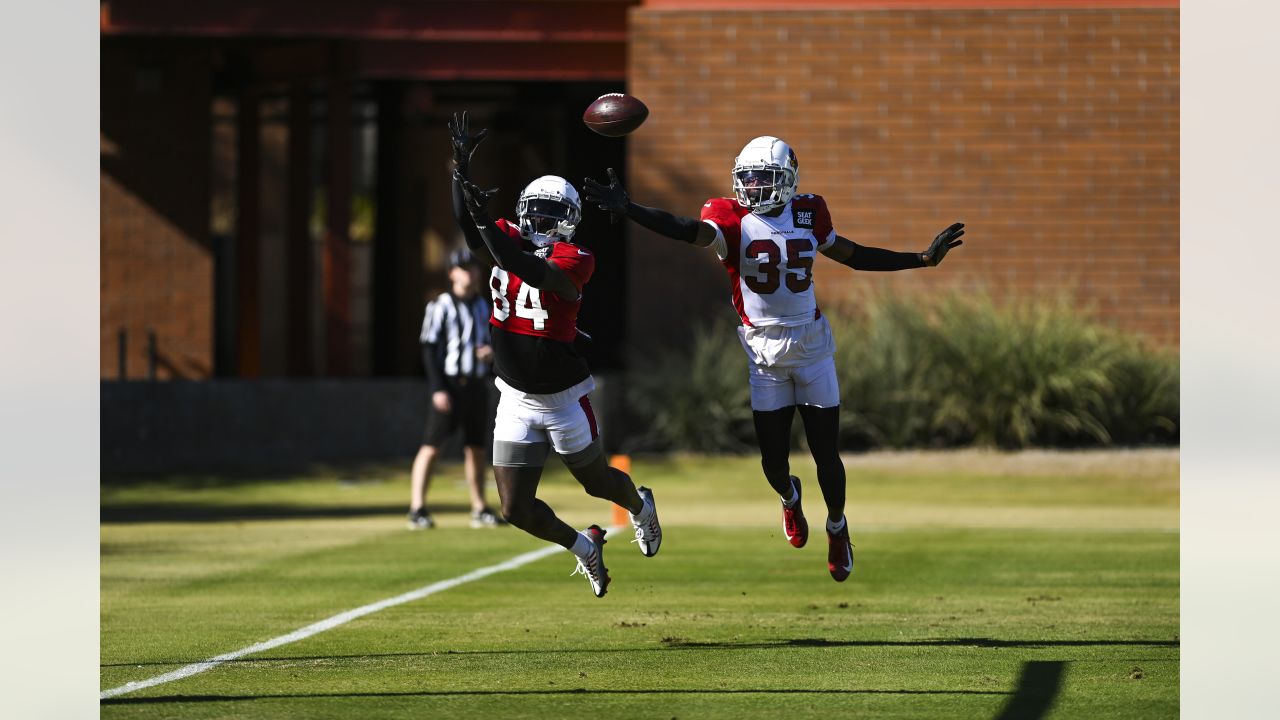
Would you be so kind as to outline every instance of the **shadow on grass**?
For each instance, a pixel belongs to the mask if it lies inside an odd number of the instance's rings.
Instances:
[[[412,454],[401,462],[316,464],[287,468],[256,470],[243,470],[229,469],[207,472],[174,473],[170,472],[130,473],[126,474],[107,472],[101,476],[101,487],[110,488],[149,485],[178,489],[192,489],[245,486],[266,483],[298,483],[335,482],[343,484],[359,484],[365,482],[381,482],[385,479],[403,477],[407,481]],[[460,457],[455,461],[445,461],[444,467],[460,466]]]
[[[1046,715],[1056,699],[1065,671],[1066,664],[1061,661],[1030,661],[1024,663],[1015,692],[995,720],[1038,720]]]
[[[794,639],[755,643],[702,642],[678,640],[663,643],[672,648],[717,648],[762,649],[784,647],[970,647],[995,648],[1033,648],[1123,646],[1176,647],[1180,644],[1177,640],[1006,640],[986,638],[957,638],[903,641],[881,640],[830,640],[818,638],[800,638]]]
[[[347,518],[369,516],[400,516],[407,513],[407,505],[364,505],[334,506],[271,504],[217,505],[194,503],[123,503],[103,506],[100,510],[100,523],[199,522],[213,522],[243,520],[268,520],[334,518]],[[429,508],[433,514],[469,513],[470,507],[463,504],[430,504]]]
[[[829,640],[817,638],[799,638],[777,641],[745,643],[719,642],[699,642],[680,640],[663,641],[661,646],[613,648],[537,649],[412,652],[396,653],[309,656],[292,656],[273,658],[242,658],[226,661],[227,664],[243,664],[355,659],[426,657],[446,655],[503,655],[573,653],[587,654],[653,652],[704,649],[775,649],[793,647],[949,647],[1016,648],[1030,649],[1060,647],[1179,647],[1179,640],[1001,640],[985,638],[961,638],[909,641],[877,640]],[[149,662],[126,662],[100,665],[101,668],[187,665],[205,661],[200,660],[168,660]]]
[[[100,701],[104,705],[137,705],[232,702],[283,699],[309,699],[433,697],[532,696],[609,695],[736,695],[771,694],[803,696],[858,695],[969,695],[1010,697],[995,720],[1039,720],[1046,715],[1056,699],[1065,673],[1066,663],[1061,661],[1030,661],[1024,663],[1013,693],[991,690],[837,689],[604,689],[571,688],[552,690],[477,690],[286,694],[272,695],[185,695],[133,698],[111,698]]]
[[[603,689],[567,688],[555,690],[484,690],[335,693],[261,695],[186,695],[134,698],[110,698],[99,701],[103,705],[119,704],[134,705],[200,702],[220,702],[287,699],[388,698],[404,697],[509,696],[621,695],[677,695],[700,694],[723,695],[767,694],[800,695],[981,695],[1008,696],[1009,692],[979,690],[839,689]]]

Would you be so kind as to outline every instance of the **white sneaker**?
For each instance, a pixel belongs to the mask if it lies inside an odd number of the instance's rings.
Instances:
[[[650,511],[649,518],[645,521],[640,521],[636,515],[630,515],[630,521],[635,530],[635,538],[633,542],[638,543],[643,555],[647,557],[652,557],[656,555],[660,547],[662,539],[662,533],[657,514],[652,491],[645,487],[640,487],[636,490]]]
[[[586,558],[577,557],[577,567],[571,575],[583,574],[587,578],[596,597],[602,597],[606,594],[608,585],[611,579],[603,562],[603,546],[606,542],[605,533],[598,525],[592,525],[584,532],[592,542],[594,546],[592,553]]]

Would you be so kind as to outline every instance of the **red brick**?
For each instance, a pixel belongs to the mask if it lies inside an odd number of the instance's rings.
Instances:
[[[159,41],[146,50],[105,39],[102,50],[102,133],[117,151],[103,154],[100,191],[101,235],[101,330],[100,363],[102,377],[118,376],[118,332],[123,327],[127,331],[128,375],[134,379],[147,376],[147,332],[156,334],[158,355],[175,369],[171,372],[163,361],[157,369],[157,377],[203,378],[211,375],[213,348],[213,260],[209,247],[209,170],[208,153],[209,73],[207,51]],[[139,92],[135,80],[138,72],[160,72],[159,88],[154,92]]]
[[[985,287],[994,297],[1068,292],[1107,322],[1170,345],[1178,342],[1179,34],[1178,10],[839,11],[763,14],[740,11],[654,11],[640,8],[631,13],[630,90],[649,104],[651,119],[629,144],[630,189],[637,200],[693,215],[703,198],[728,194],[731,159],[747,140],[759,134],[778,134],[794,146],[801,164],[801,190],[826,196],[838,230],[860,241],[901,249],[923,249],[934,233],[956,218],[970,223],[965,245],[940,270],[896,275],[853,273],[823,261],[816,280],[822,302],[837,302],[874,287],[906,292],[952,287]],[[724,303],[725,282],[712,263],[672,265],[669,253],[647,248],[632,253],[631,318],[632,337],[669,336],[669,326],[683,324],[701,297]],[[660,274],[671,292],[653,293],[650,278]]]

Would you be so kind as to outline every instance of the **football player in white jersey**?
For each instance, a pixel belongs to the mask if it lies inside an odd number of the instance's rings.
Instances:
[[[713,247],[730,275],[732,302],[740,317],[739,338],[748,357],[753,415],[764,475],[782,500],[784,533],[797,549],[807,544],[808,526],[801,507],[801,482],[789,470],[789,431],[797,406],[817,468],[818,481],[827,507],[828,569],[835,581],[845,581],[852,570],[853,556],[845,514],[845,473],[838,446],[839,392],[833,356],[835,347],[830,327],[816,305],[811,276],[817,251],[856,270],[889,271],[938,265],[950,250],[962,243],[963,223],[955,223],[938,235],[924,253],[899,252],[859,245],[835,232],[825,201],[818,195],[797,195],[798,165],[793,149],[774,136],[751,139],[736,158],[732,174],[733,198],[713,198],[704,204],[699,221],[634,203],[610,167],[608,185],[586,178],[582,196],[616,216],[624,216],[657,233],[701,247]]]

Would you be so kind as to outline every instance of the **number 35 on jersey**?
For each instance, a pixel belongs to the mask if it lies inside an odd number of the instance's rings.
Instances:
[[[818,195],[797,195],[774,216],[757,215],[731,198],[714,198],[704,205],[701,218],[718,229],[714,246],[730,277],[732,300],[743,324],[747,326],[800,325],[817,319],[818,312],[811,278],[816,254],[832,244],[836,236],[825,201]]]

